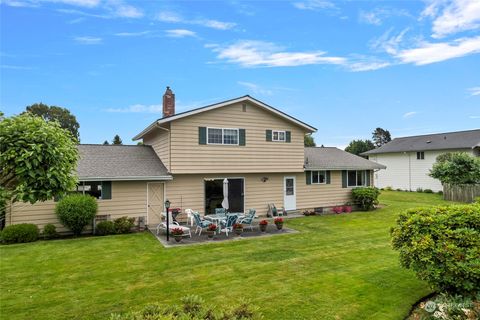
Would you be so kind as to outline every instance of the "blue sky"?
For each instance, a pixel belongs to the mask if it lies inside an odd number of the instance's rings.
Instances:
[[[118,133],[126,142],[161,115],[161,101],[166,85],[171,86],[176,95],[177,112],[248,94],[305,121],[319,129],[315,136],[317,144],[344,147],[353,139],[367,139],[378,125],[391,131],[393,137],[480,128],[480,0],[386,1],[327,1],[319,0],[275,1],[211,1],[43,0],[0,0],[1,37],[0,56],[0,109],[8,115],[20,113],[28,105],[38,102],[66,107],[78,117],[82,143],[101,143]]]

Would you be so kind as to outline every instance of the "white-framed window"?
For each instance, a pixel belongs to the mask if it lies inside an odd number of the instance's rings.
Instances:
[[[347,173],[347,186],[349,187],[366,186],[366,177],[367,171],[359,170],[349,170]]]
[[[423,160],[425,159],[425,155],[423,151],[421,152],[417,152],[417,160]]]
[[[311,171],[311,183],[314,184],[326,184],[326,171]]]
[[[287,141],[286,140],[286,131],[278,131],[272,130],[272,141],[283,142]]]
[[[233,128],[207,128],[207,144],[216,144],[235,145],[239,145],[239,129]]]
[[[84,195],[89,195],[95,197],[93,198],[101,199],[102,197],[102,185],[100,181],[87,181],[85,182],[80,182],[78,186],[77,184],[76,192],[80,193]]]

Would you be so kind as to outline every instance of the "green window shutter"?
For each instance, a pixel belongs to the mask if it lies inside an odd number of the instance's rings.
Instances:
[[[285,141],[288,143],[292,142],[291,141],[291,133],[290,131],[286,131],[285,134]]]
[[[306,184],[309,185],[311,184],[311,171],[305,171],[306,177]]]
[[[327,170],[326,173],[326,184],[330,184],[331,182],[331,171]]]
[[[112,199],[111,182],[112,181],[103,181],[101,182],[102,192],[102,200],[108,199]]]
[[[371,172],[370,170],[366,170],[365,172],[366,176],[366,186],[370,186],[370,182],[371,178],[370,176]]]
[[[206,144],[207,136],[207,128],[205,127],[199,127],[199,144],[204,145]]]
[[[246,144],[246,130],[244,129],[239,129],[239,145],[241,146],[245,146]]]
[[[266,130],[266,141],[272,141],[272,130]]]
[[[346,170],[342,170],[342,188],[347,188],[347,172]]]

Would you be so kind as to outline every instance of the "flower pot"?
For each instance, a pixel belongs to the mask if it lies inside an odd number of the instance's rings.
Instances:
[[[209,239],[213,239],[215,234],[215,231],[212,231],[208,230],[207,233],[207,235]]]
[[[174,235],[174,238],[176,242],[180,242],[182,240],[183,236],[181,235]]]
[[[281,223],[276,223],[277,230],[281,230],[283,227],[283,222]]]
[[[240,236],[242,234],[243,230],[243,228],[235,228],[234,231],[237,236]]]
[[[266,223],[265,225],[259,225],[261,233],[262,232],[266,232],[267,227]]]

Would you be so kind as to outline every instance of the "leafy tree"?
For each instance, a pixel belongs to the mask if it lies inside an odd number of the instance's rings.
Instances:
[[[103,145],[109,145],[109,143],[106,139],[103,143]]]
[[[68,130],[62,129],[57,122],[47,122],[39,117],[27,113],[21,115],[3,119],[0,123],[0,198],[4,198],[0,202],[8,200],[34,203],[38,201],[44,201],[63,194],[67,191],[75,188],[77,180],[74,174],[78,157],[78,153],[75,140]]]
[[[463,152],[451,153],[443,154],[437,157],[437,162],[435,163],[430,171],[430,176],[441,181],[442,184],[447,183],[456,185],[459,184],[476,184],[480,183],[480,158],[478,158]]]
[[[350,143],[345,149],[345,151],[356,155],[359,155],[364,152],[371,150],[375,148],[375,146],[371,140],[354,140],[350,142]]]
[[[391,141],[391,136],[389,131],[381,128],[379,127],[377,127],[372,134],[372,139],[376,147],[380,147],[385,144]]]
[[[77,141],[80,141],[80,137],[78,131],[80,126],[76,118],[68,109],[56,106],[49,106],[45,104],[41,103],[36,103],[26,107],[26,111],[37,116],[42,117],[46,121],[58,121],[61,127],[68,130]]]
[[[315,147],[316,145],[316,144],[312,135],[310,134],[306,134],[304,137],[304,146],[307,147]]]
[[[119,134],[115,135],[112,141],[112,144],[117,145],[122,145],[123,143],[123,142],[119,135],[117,135]]]

